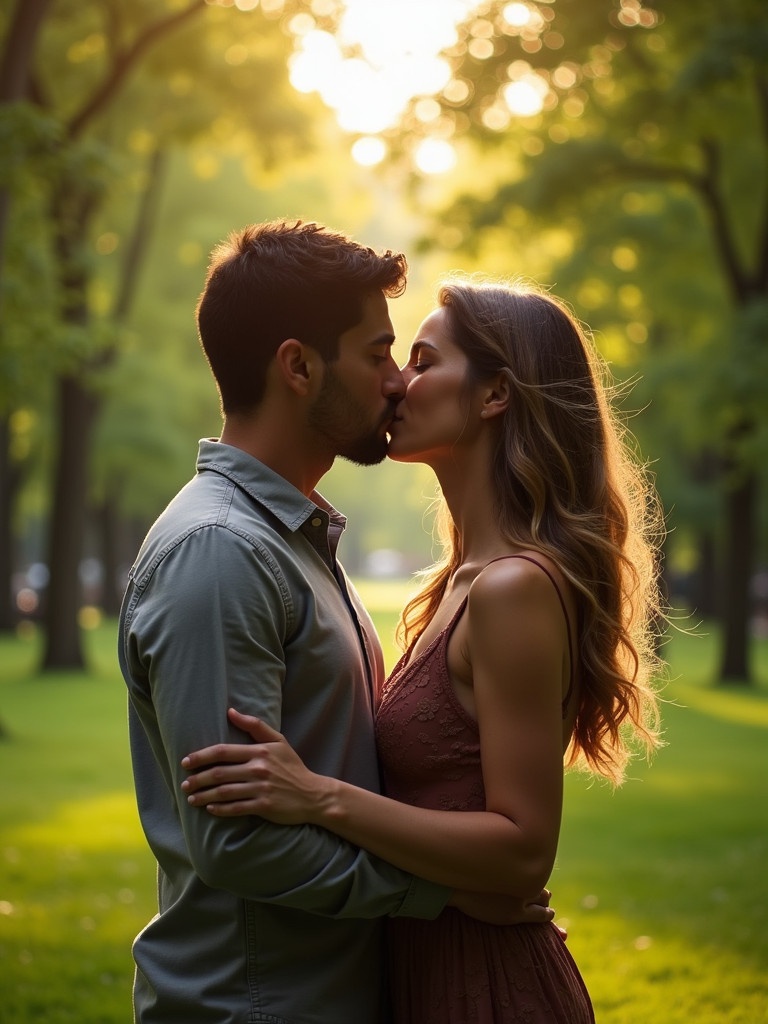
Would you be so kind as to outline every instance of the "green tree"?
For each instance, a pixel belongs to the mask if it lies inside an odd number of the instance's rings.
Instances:
[[[768,374],[768,27],[763,4],[754,0],[647,5],[637,0],[557,0],[551,3],[485,3],[463,28],[461,41],[450,54],[455,76],[442,95],[439,114],[426,124],[415,107],[408,128],[467,137],[475,158],[484,160],[488,174],[440,212],[433,240],[489,252],[492,246],[520,247],[584,311],[600,330],[610,358],[630,372],[644,372],[646,393],[655,394],[656,435],[668,434],[690,487],[703,458],[722,499],[720,553],[724,639],[720,675],[723,680],[749,682],[749,593],[758,545],[759,488],[768,432],[764,387]]]
[[[27,99],[54,126],[44,168],[27,146],[27,169],[36,179],[46,206],[58,304],[57,328],[49,338],[57,399],[54,480],[50,519],[49,567],[44,668],[79,667],[84,663],[77,620],[79,601],[78,568],[82,553],[89,486],[91,445],[102,404],[101,386],[118,356],[138,263],[136,256],[123,265],[123,276],[110,291],[93,289],[99,218],[117,193],[141,220],[131,234],[136,255],[151,227],[151,217],[141,221],[144,165],[159,148],[205,135],[217,138],[223,151],[245,138],[255,161],[274,164],[306,144],[306,118],[287,83],[288,40],[278,22],[257,12],[245,13],[191,0],[185,3],[127,0],[89,5],[57,0],[42,27]],[[124,182],[139,180],[132,196]]]
[[[23,106],[29,86],[32,61],[38,34],[50,0],[33,0],[25,4],[18,4],[10,21],[0,57],[0,115],[2,119],[0,146],[4,171],[0,176],[0,290],[3,284],[3,268],[10,219],[12,187],[20,187],[21,169],[8,144],[13,119],[15,131],[28,139],[34,132]],[[22,382],[14,377],[8,351],[19,342],[11,342],[4,327],[9,318],[11,299],[0,322],[0,360],[4,371],[1,378],[5,385],[0,385],[0,630],[9,630],[15,617],[11,603],[12,541],[13,534],[12,519],[15,502],[23,481],[22,463],[12,455],[12,427],[10,411],[12,397],[22,386]]]

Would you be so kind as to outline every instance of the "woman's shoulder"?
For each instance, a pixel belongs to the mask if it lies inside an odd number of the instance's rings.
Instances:
[[[530,621],[541,616],[551,620],[553,616],[562,616],[564,608],[571,604],[570,587],[560,568],[552,558],[537,551],[522,550],[489,561],[475,577],[469,588],[467,602],[470,619],[489,624],[503,620],[513,612],[520,621]]]
[[[526,551],[488,563],[473,581],[468,593],[465,640],[473,673],[481,667],[490,668],[492,678],[508,680],[513,677],[527,690],[530,680],[540,680],[542,671],[550,672],[556,690],[563,691],[562,669],[566,652],[570,651],[572,610],[561,595],[562,575],[553,560],[536,552]]]
[[[553,558],[536,550],[519,550],[506,555],[498,556],[485,564],[476,575],[470,587],[470,596],[496,596],[505,591],[515,592],[519,590],[554,588],[562,592],[567,586],[567,581],[561,569]]]

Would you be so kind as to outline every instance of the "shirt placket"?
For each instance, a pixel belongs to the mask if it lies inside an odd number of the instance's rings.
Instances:
[[[309,517],[308,524],[312,532],[310,536],[313,544],[328,565],[336,580],[355,627],[365,663],[367,686],[371,709],[375,708],[374,680],[374,670],[367,637],[349,593],[344,573],[336,560],[336,552],[344,527],[342,523],[336,522],[320,509],[315,509],[314,513]]]

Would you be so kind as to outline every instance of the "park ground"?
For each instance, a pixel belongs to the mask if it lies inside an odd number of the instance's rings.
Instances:
[[[650,764],[635,763],[624,786],[616,791],[574,773],[567,778],[565,815],[557,864],[550,885],[560,924],[567,926],[570,946],[592,993],[598,1024],[757,1024],[768,1021],[768,938],[764,918],[768,900],[768,641],[756,642],[757,686],[714,686],[717,633],[701,625],[698,636],[675,634],[665,649],[670,665],[663,715],[666,745]],[[38,676],[39,635],[33,631],[0,641],[0,717],[6,734],[0,745],[0,1018],[7,1024],[123,1024],[130,1019],[131,939],[154,912],[154,867],[139,826],[133,798],[126,734],[125,695],[115,656],[115,622],[105,622],[88,632],[89,673]],[[402,589],[360,584],[383,637],[389,667],[396,655],[391,639]]]

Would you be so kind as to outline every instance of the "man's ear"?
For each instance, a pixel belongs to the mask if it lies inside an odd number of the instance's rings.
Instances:
[[[481,409],[480,414],[482,418],[490,418],[503,414],[509,407],[511,396],[511,391],[506,373],[498,373],[486,387],[483,392]]]
[[[295,339],[286,339],[278,348],[275,355],[276,365],[279,376],[287,387],[298,395],[302,396],[316,390],[322,379],[322,360],[318,352],[310,346],[305,345]]]

